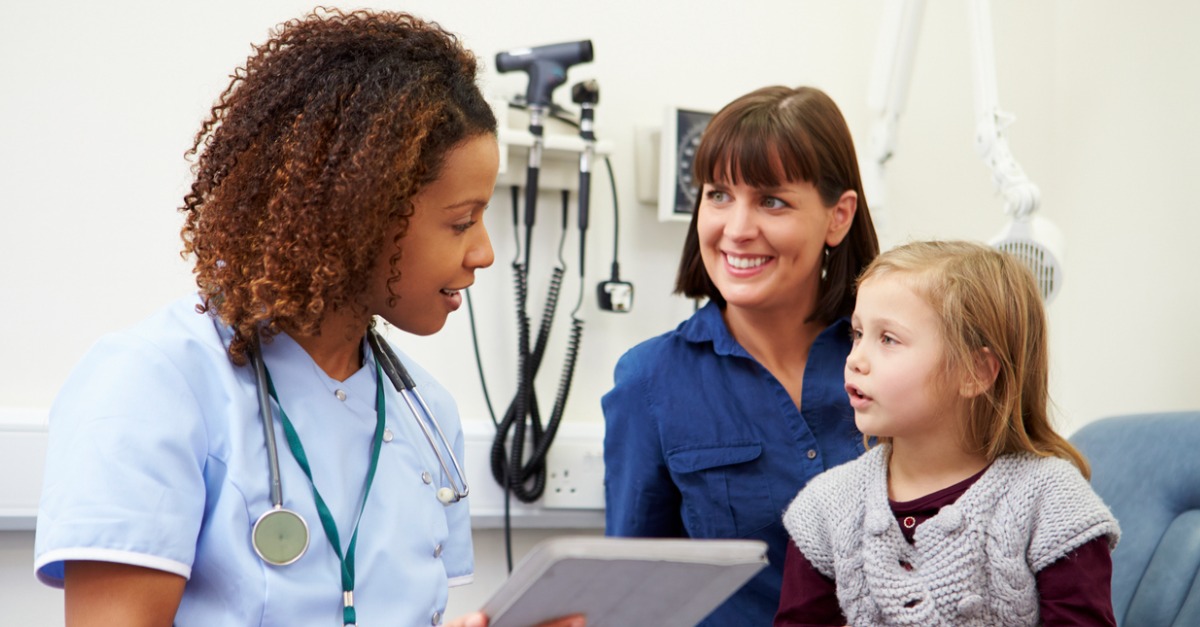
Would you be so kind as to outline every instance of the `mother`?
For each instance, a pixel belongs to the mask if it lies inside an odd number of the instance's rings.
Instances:
[[[760,88],[733,101],[716,114],[703,135],[694,162],[694,176],[701,189],[686,236],[675,292],[709,302],[674,330],[644,342],[625,353],[616,366],[614,387],[602,400],[607,425],[605,448],[608,535],[628,536],[761,539],[769,544],[769,566],[707,618],[703,625],[770,625],[778,604],[787,538],[780,515],[796,492],[814,476],[861,453],[862,445],[843,386],[843,368],[851,343],[847,317],[853,309],[853,280],[878,253],[878,244],[864,196],[852,138],[837,105],[819,89],[775,87]]]

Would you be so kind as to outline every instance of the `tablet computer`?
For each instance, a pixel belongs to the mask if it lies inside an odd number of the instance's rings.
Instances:
[[[547,620],[579,613],[586,615],[589,627],[629,627],[639,625],[661,627],[693,627],[767,565],[767,544],[756,540],[613,538],[596,536],[559,536],[542,541],[529,552],[482,609],[489,617],[489,627],[530,627]]]

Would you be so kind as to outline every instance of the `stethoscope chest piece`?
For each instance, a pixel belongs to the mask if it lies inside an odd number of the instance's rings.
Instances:
[[[261,559],[270,564],[280,566],[292,564],[303,556],[309,545],[309,530],[307,524],[301,516],[295,512],[281,507],[276,507],[260,515],[252,530],[252,543],[255,551]]]

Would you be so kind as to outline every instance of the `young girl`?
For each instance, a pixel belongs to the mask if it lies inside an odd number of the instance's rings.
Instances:
[[[846,388],[859,430],[879,442],[862,457],[817,476],[790,505],[783,519],[791,537],[776,625],[957,625],[1114,624],[1110,599],[1111,551],[1120,535],[1116,520],[1086,482],[1090,470],[1081,455],[1049,426],[1046,318],[1032,276],[1016,259],[981,245],[961,241],[908,244],[879,256],[861,276],[851,325],[854,345],[845,367]]]

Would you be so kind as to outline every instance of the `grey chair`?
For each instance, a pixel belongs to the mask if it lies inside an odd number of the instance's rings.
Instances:
[[[1118,519],[1123,533],[1113,556],[1112,600],[1118,625],[1128,627],[1200,627],[1200,441],[1200,411],[1119,416],[1100,420],[1085,426],[1069,439],[1088,459],[1092,468],[1092,485]]]

